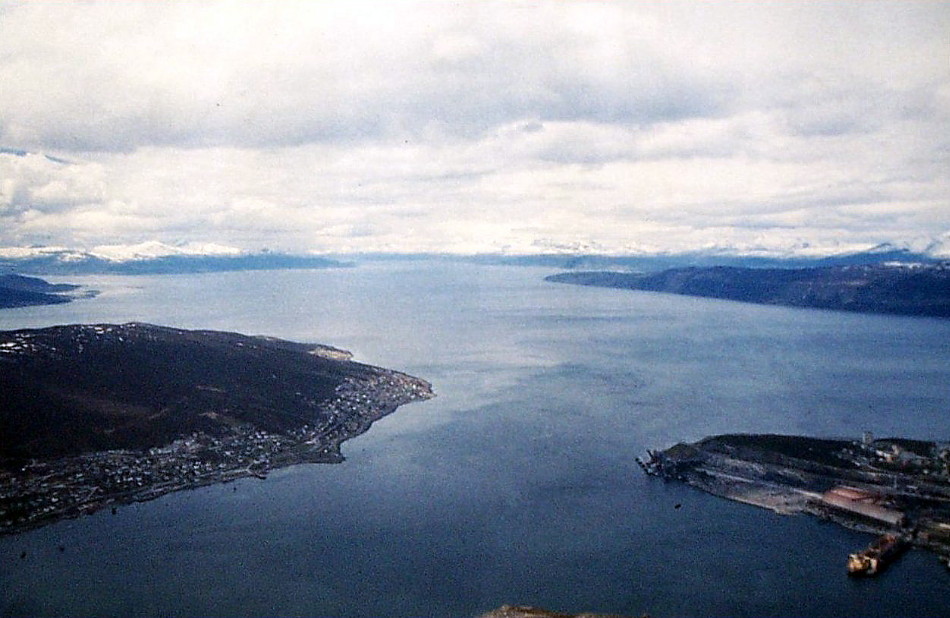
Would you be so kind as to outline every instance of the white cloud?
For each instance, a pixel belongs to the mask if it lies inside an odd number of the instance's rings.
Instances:
[[[1,139],[34,148],[42,146],[68,150],[129,150],[148,145],[281,145],[362,138],[476,134],[513,119],[538,116],[556,120],[647,121],[705,113],[719,95],[686,60],[664,52],[647,19],[622,7],[591,5],[513,5],[489,2],[452,5],[443,3],[175,2],[156,4],[140,2],[117,8],[110,4],[16,5],[7,11],[0,48],[10,60],[0,65],[0,79],[6,84]]]
[[[76,165],[57,162],[42,155],[0,153],[0,215],[20,213],[30,210],[47,211],[61,210],[85,204],[97,203],[104,197],[105,185],[102,167],[96,164]]]
[[[11,3],[0,8],[0,148],[0,229],[0,244],[128,245],[158,239],[167,243],[216,242],[250,249],[443,251],[526,250],[576,243],[606,250],[676,250],[727,243],[751,247],[857,246],[902,237],[936,236],[950,229],[950,53],[948,4],[930,2],[821,3],[553,2],[243,2]],[[24,150],[61,156],[62,163]]]

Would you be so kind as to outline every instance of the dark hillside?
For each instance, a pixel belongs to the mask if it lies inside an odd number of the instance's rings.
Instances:
[[[944,263],[927,265],[879,265],[845,266],[793,269],[759,269],[721,266],[681,268],[649,274],[611,272],[569,272],[546,277],[549,282],[671,293],[756,303],[861,312],[940,317],[950,317],[950,265]]]
[[[109,449],[143,449],[162,445],[193,432],[220,434],[233,424],[248,424],[275,433],[321,420],[326,401],[333,397],[335,388],[348,377],[372,376],[378,369],[348,361],[334,360],[311,352],[318,346],[222,332],[181,330],[142,324],[120,325],[77,325],[0,333],[0,436],[0,459],[43,458]]]
[[[65,284],[51,284],[42,279],[13,274],[2,274],[0,278],[0,308],[9,308],[36,305],[69,303],[71,298],[60,294],[73,291],[80,286]]]

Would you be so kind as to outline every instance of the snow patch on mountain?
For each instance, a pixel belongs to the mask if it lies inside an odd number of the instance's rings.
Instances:
[[[867,250],[866,253],[906,253],[926,256],[931,258],[940,259],[950,258],[950,232],[946,232],[938,236],[921,236],[897,241],[881,243]]]
[[[9,246],[7,247],[0,247],[0,259],[26,259],[56,256],[67,260],[70,255],[76,259],[82,259],[84,252],[75,251],[65,247],[55,246],[35,246],[21,247]]]
[[[157,241],[148,241],[136,244],[99,245],[87,251],[58,246],[0,247],[0,259],[21,260],[40,258],[53,258],[62,262],[76,262],[92,258],[113,262],[143,261],[175,256],[182,257],[231,257],[245,255],[245,251],[237,248],[216,243],[206,243],[192,242],[173,245]]]
[[[950,232],[946,232],[940,236],[931,240],[931,241],[925,248],[925,253],[931,257],[941,259],[950,259]]]
[[[512,256],[545,255],[664,258],[742,258],[790,260],[803,259],[841,258],[864,256],[872,261],[890,259],[906,262],[950,259],[950,231],[936,236],[925,236],[880,243],[876,245],[835,241],[823,242],[797,238],[783,244],[773,244],[762,238],[748,243],[719,242],[675,249],[656,245],[632,243],[606,245],[590,239],[571,241],[547,238],[536,239],[527,244],[502,246],[497,249],[497,254]],[[245,258],[253,255],[245,250],[216,242],[190,242],[166,243],[155,239],[135,244],[116,244],[100,245],[84,250],[60,246],[0,247],[0,260],[16,261],[41,260],[67,265],[91,261],[105,262],[117,265],[139,263],[174,258]],[[284,255],[265,251],[259,257]],[[473,249],[470,254],[484,253]],[[455,256],[465,252],[453,252]]]
[[[126,245],[117,244],[113,245],[100,245],[95,247],[88,252],[91,256],[110,261],[120,262],[127,261],[146,260],[172,256],[186,256],[190,257],[207,256],[237,256],[246,253],[237,248],[215,243],[204,243],[192,242],[172,245],[157,241],[147,241],[138,244]]]

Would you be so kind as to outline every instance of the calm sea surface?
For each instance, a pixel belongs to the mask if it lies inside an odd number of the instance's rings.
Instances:
[[[770,432],[857,437],[863,432],[950,440],[950,321],[788,309],[647,293],[543,283],[547,269],[411,262],[364,264],[352,269],[166,276],[66,278],[102,290],[100,297],[63,305],[0,311],[0,329],[71,323],[144,321],[179,327],[228,330],[330,344],[352,350],[358,360],[410,372],[433,382],[438,398],[401,408],[343,447],[347,461],[339,465],[296,466],[256,479],[179,493],[0,540],[0,615],[193,616],[197,615],[404,616],[470,617],[508,602],[562,610],[654,615],[950,615],[950,573],[930,554],[913,550],[876,581],[848,579],[843,572],[846,555],[872,538],[803,516],[785,517],[644,477],[633,460],[648,449],[723,432]]]

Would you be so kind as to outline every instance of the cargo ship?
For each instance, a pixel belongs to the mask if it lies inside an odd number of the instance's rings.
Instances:
[[[902,553],[907,548],[907,541],[898,535],[886,534],[877,539],[864,551],[850,554],[847,563],[847,569],[850,575],[861,575],[872,576],[877,574]]]

